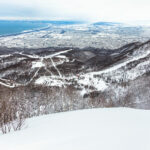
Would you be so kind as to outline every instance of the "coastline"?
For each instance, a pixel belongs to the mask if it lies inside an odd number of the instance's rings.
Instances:
[[[32,33],[32,32],[36,32],[49,29],[50,27],[50,25],[47,25],[49,26],[38,28],[33,29],[29,30],[25,30],[17,33],[8,34],[2,35],[0,35],[0,38],[6,37],[15,36],[23,34]]]

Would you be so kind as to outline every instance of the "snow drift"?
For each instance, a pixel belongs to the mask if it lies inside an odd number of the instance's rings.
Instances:
[[[150,111],[142,110],[138,110],[123,108],[114,109],[97,109],[76,111],[63,113],[54,114],[38,117],[33,118],[26,121],[26,126],[23,130],[16,132],[12,132],[6,135],[0,135],[0,148],[3,150],[47,150],[51,149],[56,150],[94,150],[131,150],[150,150],[150,145],[149,141],[150,137],[150,122],[149,118],[150,114]]]

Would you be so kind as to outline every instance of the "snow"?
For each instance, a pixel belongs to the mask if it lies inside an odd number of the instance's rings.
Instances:
[[[32,62],[32,69],[35,68],[40,68],[45,66],[45,65],[42,61],[38,61],[36,62]]]
[[[0,55],[0,58],[6,58],[11,56],[11,54],[7,54],[9,55]]]
[[[128,78],[132,80],[136,79],[136,78],[141,76],[147,72],[149,71],[150,61],[146,61],[144,62],[143,62],[139,64],[135,67],[131,69],[131,70],[126,72],[127,79]]]
[[[63,81],[59,80],[60,79],[56,77],[58,76],[50,76],[52,77],[48,76],[42,76],[36,80],[35,83],[35,84],[40,85],[52,86],[56,86],[61,87],[65,84]]]
[[[55,114],[32,118],[27,120],[26,123],[27,128],[17,132],[12,132],[9,134],[4,135],[0,135],[0,148],[3,150],[51,150],[49,149],[58,150],[119,150],[150,150],[150,141],[149,143],[150,135],[150,119],[149,121],[150,114],[150,110],[137,110],[126,108],[110,108],[108,109],[104,108],[102,109],[96,109],[75,111]]]
[[[52,38],[57,39],[71,39],[71,36],[67,36],[66,34],[65,36],[62,34],[58,34],[52,33],[50,34]]]
[[[62,54],[66,53],[70,51],[72,51],[72,49],[68,49],[70,50],[66,50],[55,53],[44,57],[42,58],[52,58],[57,56],[57,57]]]
[[[11,81],[6,79],[0,78],[0,80],[1,80],[0,83],[0,85],[2,85],[9,88],[13,88],[21,85],[17,83],[11,83]],[[5,81],[3,82],[1,82],[1,81]]]
[[[95,88],[97,88],[95,89],[99,91],[103,91],[108,87],[106,83],[106,82],[101,79],[97,78],[94,78],[93,75],[88,74],[84,74],[86,75],[83,75],[81,79],[77,79],[78,84],[86,86],[90,86],[89,87],[91,86]]]
[[[6,87],[13,88],[16,86],[14,85],[9,85],[2,82],[0,82],[0,85],[2,85]]]
[[[63,55],[59,55],[61,56],[55,56],[58,58],[67,59],[67,57]]]

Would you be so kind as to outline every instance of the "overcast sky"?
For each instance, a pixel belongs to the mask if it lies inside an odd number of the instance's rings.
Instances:
[[[35,19],[40,18],[38,19],[59,20],[73,20],[94,21],[116,21],[120,22],[135,21],[142,21],[150,20],[150,0],[0,0],[0,18],[6,19],[7,18],[16,18]]]

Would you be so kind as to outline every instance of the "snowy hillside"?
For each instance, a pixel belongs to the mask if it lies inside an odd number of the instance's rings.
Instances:
[[[8,134],[4,135],[0,135],[0,149],[3,150],[57,150],[111,150],[150,150],[150,145],[149,141],[150,137],[150,121],[149,119],[150,115],[150,111],[142,110],[138,110],[123,108],[116,108],[114,109],[97,109],[76,111],[63,113],[54,114],[38,117],[33,118],[26,121],[26,128],[20,131],[16,132],[12,132]]]
[[[22,123],[25,119],[46,114],[84,109],[106,107],[127,107],[145,109],[150,109],[150,51],[149,28],[145,27],[133,27],[123,26],[120,24],[107,26],[96,24],[86,25],[82,25],[62,26],[49,26],[47,29],[10,36],[0,37],[0,128],[5,133],[10,131],[10,126]],[[16,126],[12,128],[16,131]],[[17,129],[21,127],[21,124]]]
[[[25,110],[22,113],[28,113],[24,115],[28,117],[37,115],[70,110],[74,110],[83,108],[104,107],[116,107],[124,106],[137,108],[150,109],[150,94],[149,92],[150,88],[149,84],[150,80],[149,78],[150,68],[150,41],[142,43],[138,42],[125,45],[117,49],[112,50],[106,49],[84,48],[86,49],[72,48],[58,48],[54,47],[39,49],[24,49],[6,48],[0,47],[2,55],[0,55],[0,96],[2,100],[4,99],[14,103],[14,101],[18,104],[17,109],[22,106]],[[21,107],[18,111],[22,111]]]

